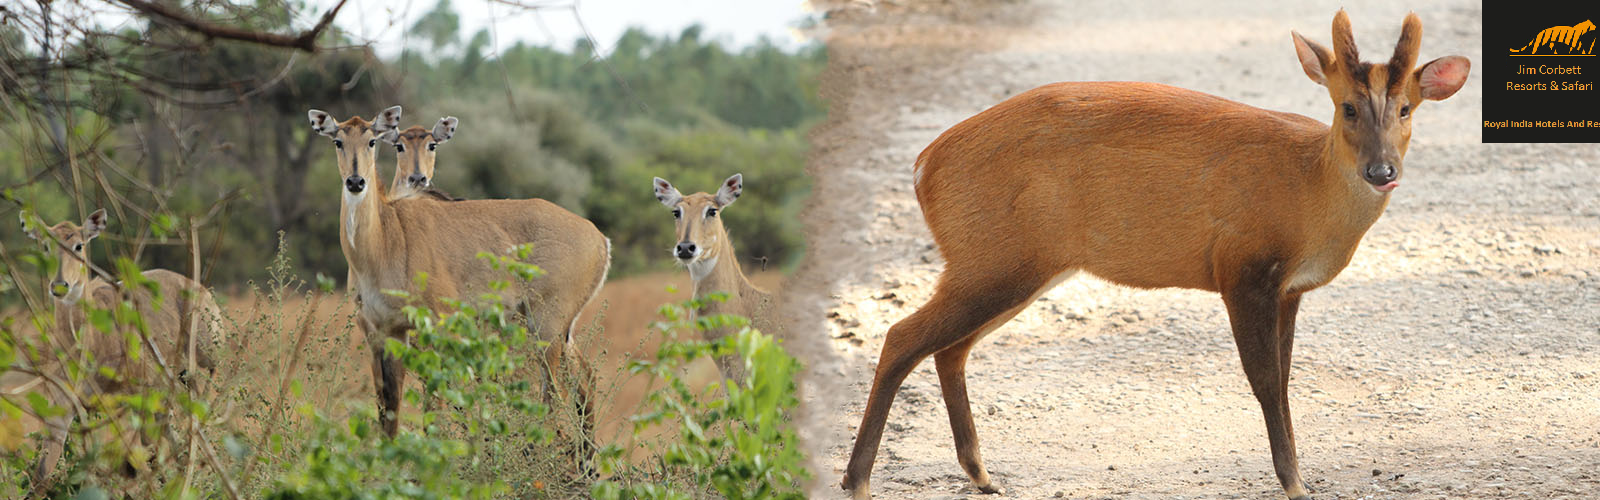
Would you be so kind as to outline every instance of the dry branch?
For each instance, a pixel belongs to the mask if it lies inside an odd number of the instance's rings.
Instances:
[[[181,28],[212,38],[235,40],[265,45],[293,48],[310,52],[317,52],[316,40],[326,29],[348,0],[342,0],[326,13],[322,17],[314,27],[294,36],[241,29],[233,26],[219,25],[197,19],[178,9],[147,0],[114,0],[150,17],[162,19]]]

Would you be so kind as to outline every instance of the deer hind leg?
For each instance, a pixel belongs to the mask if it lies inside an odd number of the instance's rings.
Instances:
[[[997,492],[981,463],[964,382],[964,365],[967,354],[975,342],[1021,311],[1045,286],[1050,273],[1019,269],[996,272],[992,269],[965,271],[950,267],[943,275],[933,298],[919,310],[893,326],[886,337],[854,448],[841,485],[859,499],[870,498],[870,474],[894,396],[909,373],[926,357],[936,354],[941,384],[956,440],[958,458],[977,488],[986,492]]]
[[[568,432],[567,425],[557,425],[557,438],[570,445],[569,457],[575,469],[585,477],[597,474],[591,463],[595,452],[597,417],[595,389],[597,384],[593,369],[577,343],[575,328],[578,315],[583,304],[573,301],[569,304],[547,298],[527,307],[522,307],[533,338],[548,342],[540,356],[542,362],[534,375],[543,388],[542,399],[556,414],[573,418],[577,423],[576,432]]]
[[[1223,295],[1244,370],[1253,392],[1262,409],[1276,474],[1287,496],[1295,500],[1310,500],[1299,472],[1287,394],[1293,317],[1298,305],[1298,296],[1285,296],[1280,289],[1282,267],[1273,263],[1246,265],[1239,276],[1239,283],[1224,289]]]

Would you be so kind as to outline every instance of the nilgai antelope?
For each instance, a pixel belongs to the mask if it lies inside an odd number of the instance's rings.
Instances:
[[[757,328],[770,332],[771,295],[751,283],[741,270],[730,238],[719,215],[742,195],[742,174],[734,174],[723,182],[714,195],[701,192],[684,196],[666,180],[658,177],[653,179],[654,193],[658,201],[671,209],[675,219],[677,244],[670,250],[679,263],[686,266],[692,278],[694,298],[703,299],[714,292],[725,292],[728,296],[725,302],[710,300],[696,313],[701,315],[724,314],[738,315],[750,319]],[[723,376],[737,380],[744,374],[738,359],[719,357],[716,361]],[[728,327],[706,332],[713,340],[734,333]]]
[[[65,221],[39,232],[40,224],[23,215],[24,232],[53,252],[59,263],[48,290],[54,298],[54,321],[40,343],[73,359],[87,352],[97,365],[111,371],[95,370],[91,382],[75,387],[81,394],[69,394],[55,383],[36,384],[53,405],[69,410],[64,414],[43,419],[50,438],[40,452],[33,474],[31,496],[37,497],[49,489],[50,475],[63,452],[78,406],[74,402],[96,394],[129,394],[148,387],[163,386],[159,368],[142,343],[130,345],[123,335],[90,327],[82,300],[101,310],[115,310],[122,301],[129,301],[139,313],[151,339],[170,368],[179,372],[179,379],[194,387],[196,374],[187,372],[189,366],[212,373],[216,365],[215,354],[224,336],[220,311],[208,289],[178,273],[160,269],[144,271],[141,275],[157,284],[159,296],[142,287],[119,287],[92,275],[88,263],[88,243],[107,228],[108,217],[104,209],[93,212],[81,226]],[[38,361],[27,360],[22,364],[40,375],[59,381],[67,381],[67,367],[52,353],[42,353]]]
[[[459,201],[463,200],[433,187],[432,181],[435,165],[437,145],[447,142],[454,134],[459,121],[454,116],[440,119],[431,130],[417,125],[403,131],[393,127],[378,135],[380,139],[396,148],[396,167],[392,183],[387,195],[389,201],[419,196],[425,196],[444,201]],[[352,268],[347,274],[347,285],[352,291],[357,281]],[[361,303],[360,295],[353,295],[358,308]]]
[[[592,434],[595,415],[589,389],[590,368],[572,339],[579,311],[598,294],[609,268],[610,243],[589,221],[543,199],[443,201],[427,195],[391,201],[381,185],[369,186],[367,180],[376,177],[375,151],[379,136],[397,127],[402,109],[397,105],[380,113],[372,122],[356,116],[340,123],[320,110],[308,111],[313,130],[332,139],[341,183],[340,244],[355,279],[363,330],[375,333],[367,336],[382,426],[391,438],[397,432],[404,373],[402,363],[385,352],[385,338],[404,340],[410,325],[403,313],[404,300],[382,292],[401,289],[436,311],[446,310],[445,298],[472,298],[489,291],[489,283],[506,277],[476,256],[481,252],[502,254],[517,245],[532,243],[536,251],[530,261],[548,273],[500,292],[508,307],[522,315],[534,339],[550,342],[539,359],[544,366],[537,370],[545,399],[550,400],[560,388],[557,378],[576,377],[578,393],[569,395],[586,418],[585,443]],[[426,287],[420,291],[413,279],[420,273],[427,273]]]
[[[389,194],[391,201],[424,195],[445,201],[462,201],[433,187],[432,182],[436,156],[436,148],[452,138],[460,121],[454,117],[440,118],[431,130],[416,125],[402,131],[392,129],[380,135],[380,139],[396,148],[396,168]]]
[[[905,378],[924,357],[934,356],[959,463],[979,490],[997,492],[981,460],[965,384],[965,361],[974,344],[1074,272],[1085,271],[1115,283],[1142,288],[1181,287],[1221,293],[1247,378],[1263,411],[1275,471],[1288,498],[1310,498],[1298,468],[1287,397],[1295,317],[1302,294],[1330,282],[1349,262],[1365,232],[1381,214],[1400,178],[1414,111],[1425,101],[1449,98],[1464,84],[1471,63],[1461,56],[1446,56],[1416,67],[1422,23],[1408,14],[1392,58],[1384,64],[1360,63],[1347,15],[1341,10],[1333,20],[1333,51],[1293,33],[1293,44],[1305,75],[1327,88],[1334,112],[1331,127],[1304,116],[1260,109],[1210,95],[1152,83],[1116,82],[1057,83],[1024,92],[949,128],[919,155],[915,163],[914,188],[924,216],[946,264],[930,301],[889,329],[842,486],[859,499],[869,498],[869,477],[893,398]]]

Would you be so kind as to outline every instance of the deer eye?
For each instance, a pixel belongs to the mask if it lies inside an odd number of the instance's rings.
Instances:
[[[377,141],[374,137],[374,139],[369,140],[369,148],[377,146],[376,145]]]
[[[404,152],[404,148],[403,144],[395,144],[396,150],[398,152],[402,153]]]
[[[334,139],[333,142],[337,150],[338,149],[342,149],[343,145],[343,141],[339,139]]]
[[[1404,105],[1400,110],[1399,116],[1402,118],[1406,118],[1410,116],[1411,109],[1411,105]]]
[[[74,251],[77,252],[81,252],[83,249],[83,244],[81,243],[76,243],[74,247]]]
[[[676,219],[681,218],[682,213],[681,209],[673,209],[672,212],[674,218]]]
[[[717,216],[718,211],[716,208],[712,207],[707,209],[705,217],[709,218]]]
[[[437,146],[437,143],[429,143],[427,147],[428,151],[435,151]]]
[[[1355,120],[1357,112],[1355,106],[1346,102],[1343,106],[1344,118],[1351,120]]]

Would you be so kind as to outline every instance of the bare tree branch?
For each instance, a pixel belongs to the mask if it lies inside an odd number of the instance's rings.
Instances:
[[[162,19],[190,31],[212,38],[235,40],[266,45],[298,49],[308,52],[317,52],[316,40],[326,29],[348,0],[342,0],[326,13],[314,27],[295,36],[246,30],[230,26],[213,24],[194,18],[180,10],[147,0],[114,0],[150,17]]]

